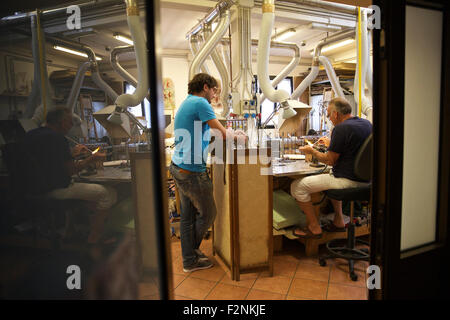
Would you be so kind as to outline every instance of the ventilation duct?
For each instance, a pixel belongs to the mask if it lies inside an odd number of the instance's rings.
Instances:
[[[221,12],[219,22],[216,28],[209,39],[207,40],[194,58],[191,64],[189,71],[189,81],[199,72],[200,67],[215,48],[217,44],[221,39],[227,30],[229,26],[230,22],[230,14],[229,10],[225,10],[227,11]]]
[[[115,105],[123,109],[125,109],[130,106],[135,106],[141,103],[148,93],[148,74],[146,41],[144,37],[144,31],[140,24],[139,13],[136,0],[125,0],[127,8],[127,20],[134,46],[136,55],[138,74],[138,81],[136,89],[133,94],[121,94],[115,101]]]

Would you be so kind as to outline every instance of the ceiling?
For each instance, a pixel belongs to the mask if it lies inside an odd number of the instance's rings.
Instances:
[[[216,5],[218,1],[200,0],[190,0],[188,4],[183,0],[162,0],[161,4],[160,25],[162,54],[168,56],[189,56],[189,44],[185,34]],[[118,4],[98,11],[91,9],[90,11],[82,10],[82,30],[90,30],[91,34],[81,35],[71,38],[75,40],[92,47],[96,54],[103,58],[101,65],[109,63],[109,51],[114,47],[126,45],[113,37],[114,32],[118,32],[128,36],[130,35],[126,20],[125,10],[123,5]],[[354,25],[354,20],[348,18],[340,19],[334,15],[332,19],[325,15],[310,16],[293,12],[285,12],[280,10],[276,12],[274,27],[278,33],[289,28],[297,28],[297,33],[284,41],[294,42],[298,44],[305,40],[306,46],[302,47],[302,59],[305,64],[310,64],[311,51],[320,40],[330,34],[320,30],[314,30],[303,28],[312,22],[322,22],[326,21],[345,26]],[[30,49],[30,37],[15,34],[11,28],[11,33],[2,32],[0,43],[21,47],[25,51]],[[44,27],[47,34],[55,36],[69,38],[64,18],[44,21]],[[251,32],[253,39],[258,39],[262,15],[260,6],[252,9]],[[355,50],[354,43],[329,53],[331,58],[348,55],[352,55]],[[65,55],[67,59],[78,63],[86,59],[55,51],[49,44],[48,56]],[[288,61],[293,52],[283,49],[272,49],[270,55],[285,57]],[[133,65],[134,53],[121,55],[121,61],[129,61]],[[145,11],[141,9],[141,19],[144,31],[146,20],[144,16]],[[29,22],[26,26],[14,27],[14,30],[21,29],[29,32]],[[256,49],[252,53],[256,55]]]

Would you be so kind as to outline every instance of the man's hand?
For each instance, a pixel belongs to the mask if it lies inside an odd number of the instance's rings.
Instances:
[[[247,135],[244,131],[240,130],[235,130],[234,133],[234,139],[245,139],[246,142],[248,140],[248,136]]]
[[[92,161],[95,162],[104,162],[106,159],[106,153],[100,152],[96,152],[98,153],[92,154],[91,158],[92,156]]]
[[[84,145],[78,144],[73,148],[71,154],[72,152],[72,157],[77,157],[82,154],[86,153],[90,153],[90,150]]]
[[[315,150],[315,149],[310,146],[303,146],[305,147],[300,147],[299,150],[305,154],[313,154]]]
[[[226,130],[226,135],[228,139],[239,140],[245,139],[243,140],[246,141],[248,140],[248,136],[246,135],[244,131],[240,130],[234,130],[230,128],[229,128],[227,129]]]
[[[318,144],[322,144],[326,146],[328,148],[330,144],[330,139],[328,137],[324,136],[325,137],[321,137],[318,141]]]

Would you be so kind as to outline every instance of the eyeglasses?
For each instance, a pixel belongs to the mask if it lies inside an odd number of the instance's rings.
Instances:
[[[218,92],[218,87],[213,87],[209,89],[212,89],[215,94]]]

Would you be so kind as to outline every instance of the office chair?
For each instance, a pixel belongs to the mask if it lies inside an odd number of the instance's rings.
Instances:
[[[326,259],[333,258],[342,258],[348,260],[350,279],[356,282],[358,278],[354,270],[354,260],[369,260],[369,254],[367,249],[356,249],[356,243],[369,245],[367,242],[356,239],[355,235],[354,212],[354,201],[370,201],[371,186],[372,148],[372,143],[373,139],[371,134],[364,142],[360,148],[355,159],[354,167],[354,171],[357,178],[367,183],[363,186],[355,188],[325,190],[325,193],[329,198],[337,200],[345,200],[351,202],[350,211],[350,221],[347,232],[347,242],[345,246],[338,246],[338,240],[332,240],[326,243],[328,254],[319,257],[319,264],[326,267]]]

